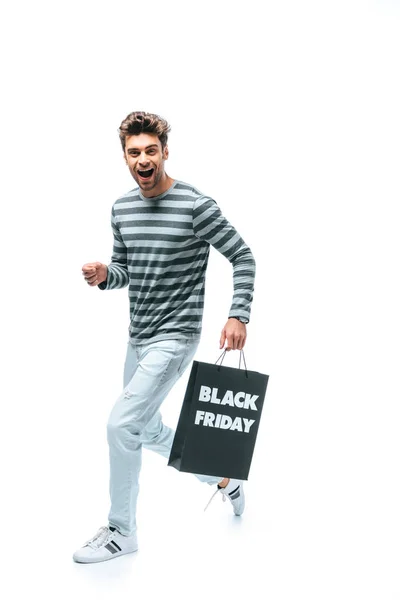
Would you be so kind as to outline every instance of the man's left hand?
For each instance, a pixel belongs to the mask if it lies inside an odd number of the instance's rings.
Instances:
[[[232,350],[242,350],[245,344],[246,339],[247,335],[246,328],[246,324],[234,318],[229,318],[226,324],[221,333],[220,342],[220,349],[222,349],[226,340],[227,344],[225,349],[228,351]]]

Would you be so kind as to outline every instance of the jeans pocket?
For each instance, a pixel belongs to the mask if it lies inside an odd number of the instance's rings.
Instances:
[[[181,376],[187,368],[192,360],[196,352],[197,348],[199,344],[199,340],[194,341],[189,339],[184,342],[184,347],[182,353],[182,359],[179,366],[177,370],[179,375]]]

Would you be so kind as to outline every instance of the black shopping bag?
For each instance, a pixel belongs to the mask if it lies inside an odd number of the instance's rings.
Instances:
[[[259,372],[247,370],[245,361],[245,369],[240,368],[242,349],[240,356],[239,369],[221,365],[226,349],[214,364],[193,360],[189,379],[170,455],[168,465],[185,472],[247,480],[252,459],[269,376]],[[217,364],[222,355],[221,364]]]

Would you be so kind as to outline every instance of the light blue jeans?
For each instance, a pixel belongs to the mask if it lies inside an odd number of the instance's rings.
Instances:
[[[108,517],[109,525],[116,527],[122,535],[133,535],[136,531],[136,508],[139,489],[139,475],[141,467],[142,447],[155,451],[168,459],[170,454],[175,431],[163,424],[159,408],[171,389],[192,361],[200,341],[197,337],[186,339],[172,339],[153,342],[143,345],[128,342],[124,371],[124,388],[112,409],[107,425],[107,438],[109,446],[110,472],[110,490],[111,507]],[[223,477],[195,475],[201,481],[215,486]]]

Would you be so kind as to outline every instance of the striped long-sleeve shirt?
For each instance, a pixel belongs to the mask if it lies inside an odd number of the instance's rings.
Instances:
[[[241,317],[248,323],[253,296],[255,273],[255,261],[251,251],[234,227],[226,220],[216,202],[189,184],[176,180],[164,194],[150,198],[143,197],[139,186],[113,202],[111,214],[111,224],[114,238],[111,262],[108,266],[107,280],[97,286],[103,290],[119,289],[128,286],[130,313],[129,337],[137,344],[173,338],[200,337],[204,304],[205,278],[210,248],[210,244],[226,257],[233,265],[233,297],[228,317]]]

